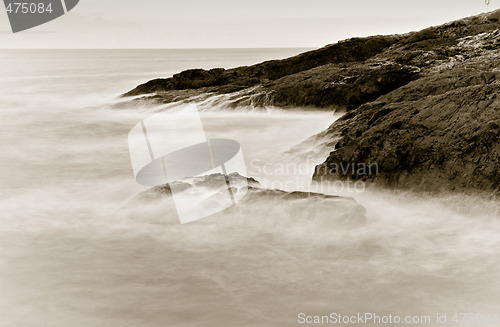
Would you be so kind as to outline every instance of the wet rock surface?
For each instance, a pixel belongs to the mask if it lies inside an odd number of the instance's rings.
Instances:
[[[500,65],[498,45],[500,41],[500,33],[496,30],[460,40],[454,50],[459,53],[447,61],[439,61],[427,71],[425,76],[379,98],[375,102],[367,103],[348,113],[332,125],[327,131],[333,136],[340,136],[340,140],[325,162],[316,168],[315,179],[352,179],[374,181],[393,186],[414,188],[426,191],[478,190],[498,195],[500,191],[500,107],[499,89]],[[349,162],[362,163],[377,163],[379,174],[331,174],[331,167]]]

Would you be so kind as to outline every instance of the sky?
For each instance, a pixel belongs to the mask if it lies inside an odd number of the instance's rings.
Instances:
[[[245,0],[145,0],[135,1],[113,0],[82,0],[71,12],[57,19],[29,30],[12,34],[5,9],[0,10],[0,48],[216,48],[288,48],[301,47],[316,48],[351,37],[410,32],[483,12],[487,9],[484,0],[343,0]],[[490,11],[500,7],[500,0],[491,0]]]

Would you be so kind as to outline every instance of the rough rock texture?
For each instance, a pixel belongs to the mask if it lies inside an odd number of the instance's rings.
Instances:
[[[446,62],[460,53],[456,46],[459,39],[495,30],[500,26],[499,22],[500,12],[492,13],[459,20],[442,26],[428,28],[422,31],[401,35],[379,36],[349,39],[317,50],[307,52],[287,59],[268,61],[256,65],[227,69],[218,68],[209,70],[195,69],[184,71],[169,78],[151,80],[124,94],[124,96],[144,96],[147,100],[163,103],[188,99],[208,93],[223,94],[234,93],[233,101],[235,105],[270,106],[288,107],[307,106],[319,108],[354,109],[402,86],[415,79],[425,76],[432,67],[441,62]]]
[[[315,172],[314,179],[356,179],[374,181],[384,184],[427,190],[480,190],[498,195],[500,191],[499,133],[500,119],[499,91],[500,87],[500,10],[403,35],[383,36],[353,39],[287,59],[227,70],[189,70],[168,79],[155,80],[139,86],[125,95],[135,96],[153,93],[151,100],[164,103],[174,100],[187,100],[223,94],[230,107],[251,106],[307,107],[346,110],[347,114],[321,134],[322,139],[331,138],[336,145],[329,157]],[[350,163],[378,164],[378,174],[340,174],[331,171],[333,167]]]
[[[209,90],[205,89],[202,91],[225,92],[232,92],[268,81],[273,80],[324,65],[333,63],[338,64],[354,62],[361,62],[371,57],[392,44],[397,40],[398,36],[379,36],[368,38],[355,38],[327,46],[321,49],[304,53],[287,59],[268,61],[255,65],[229,69],[218,68],[209,70],[199,69],[190,69],[175,75],[171,78],[152,80],[128,92],[123,96],[132,96],[151,93],[174,90],[197,89],[209,87],[214,87]]]
[[[325,162],[316,168],[314,179],[346,179],[378,181],[384,184],[421,189],[427,191],[443,191],[456,189],[492,192],[498,195],[500,186],[500,40],[500,32],[496,30],[459,40],[451,50],[456,53],[454,57],[435,63],[423,77],[358,108],[348,113],[329,128],[330,135],[340,136],[340,140]],[[338,173],[337,166],[349,163],[374,163],[378,165],[378,173],[367,174],[362,171],[348,174]]]

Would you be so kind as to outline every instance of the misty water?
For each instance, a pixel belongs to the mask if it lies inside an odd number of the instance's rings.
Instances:
[[[310,137],[324,130],[341,115],[328,112],[313,112],[298,108],[290,112],[271,107],[267,110],[211,108],[207,103],[157,106],[116,105],[118,95],[151,78],[166,76],[187,68],[233,67],[296,54],[300,49],[257,50],[5,51],[0,54],[0,113],[2,120],[0,135],[0,326],[296,326],[299,312],[310,315],[371,313],[399,315],[435,315],[439,313],[499,313],[500,297],[500,227],[498,204],[485,198],[457,194],[438,197],[368,188],[362,192],[325,189],[325,193],[352,197],[366,209],[366,221],[352,225],[328,220],[339,208],[325,205],[320,198],[311,197],[284,203],[277,197],[261,197],[244,211],[181,225],[172,209],[152,203],[129,203],[138,193],[149,189],[134,180],[126,136],[134,125],[155,113],[199,109],[209,135],[238,140],[244,153],[248,175],[258,180],[264,188],[281,187],[289,191],[306,189],[314,168],[332,149]],[[295,162],[301,169],[280,174],[266,174],[262,167],[277,167]],[[313,212],[317,217],[302,219],[307,212]],[[472,325],[459,322],[453,326]]]

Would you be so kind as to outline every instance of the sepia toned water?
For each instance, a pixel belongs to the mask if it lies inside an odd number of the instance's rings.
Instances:
[[[500,323],[451,322],[454,313],[500,314],[500,225],[497,202],[483,198],[453,195],[436,198],[371,189],[360,192],[325,191],[355,198],[366,210],[366,223],[355,227],[300,218],[315,208],[325,208],[321,199],[313,197],[286,202],[274,197],[263,197],[251,203],[256,207],[238,213],[239,224],[230,212],[221,214],[220,221],[200,221],[180,226],[174,211],[150,203],[127,205],[134,196],[148,188],[134,182],[126,135],[134,125],[156,112],[193,110],[193,104],[178,104],[161,107],[112,106],[121,100],[116,97],[142,82],[190,68],[232,67],[291,55],[304,51],[300,49],[236,50],[8,50],[2,50],[0,72],[0,182],[0,326],[299,326],[298,313],[313,315],[372,313],[387,315],[431,316],[436,326],[435,315],[447,313],[450,326],[496,326]],[[237,140],[242,146],[249,175],[259,180],[264,187],[304,190],[315,166],[332,150],[304,140],[327,128],[340,115],[302,110],[284,111],[274,108],[262,112],[248,107],[237,111],[201,109],[207,133]],[[282,173],[266,173],[264,167],[278,168],[292,162]],[[327,208],[315,214],[327,218],[340,208]],[[304,164],[304,152],[312,156]],[[180,125],[175,133],[184,132]]]

